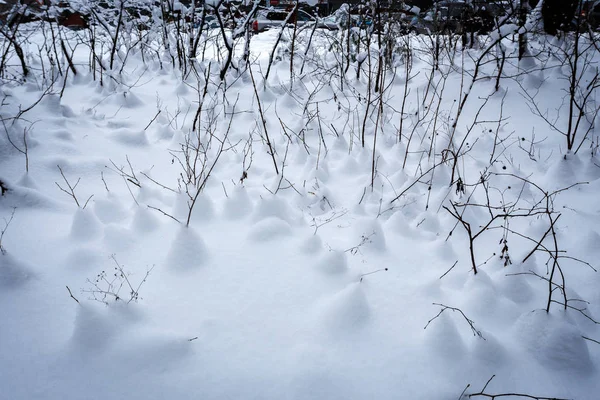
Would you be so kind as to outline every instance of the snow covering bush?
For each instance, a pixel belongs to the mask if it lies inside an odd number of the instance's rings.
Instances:
[[[76,31],[47,20],[0,24],[0,216],[6,219],[0,238],[0,343],[2,396],[12,399],[225,399],[438,399],[510,397],[592,399],[599,389],[600,354],[598,249],[600,212],[596,204],[600,186],[597,34],[585,31],[565,32],[552,39],[534,30],[533,22],[503,15],[489,34],[480,32],[465,42],[462,31],[436,35],[404,34],[405,20],[383,16],[380,25],[351,26],[348,6],[335,13],[340,29],[328,31],[316,25],[283,26],[251,35],[253,12],[226,0],[218,3],[166,2],[126,2],[79,2],[72,7],[89,14],[89,27]],[[81,288],[91,303],[70,288]]]
[[[109,305],[113,302],[123,302],[127,303],[136,302],[141,298],[139,292],[153,268],[148,270],[143,278],[138,280],[134,281],[131,273],[125,270],[123,265],[119,264],[115,255],[110,256],[115,265],[110,271],[102,270],[95,278],[87,280],[89,287],[81,291],[90,295],[90,299]]]

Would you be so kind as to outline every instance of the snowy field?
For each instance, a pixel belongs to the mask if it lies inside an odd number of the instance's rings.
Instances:
[[[242,66],[243,41],[237,42],[233,66],[222,83],[223,47],[207,45],[195,65],[198,73],[185,74],[161,51],[119,48],[113,70],[92,69],[84,31],[64,33],[78,74],[70,72],[64,56],[54,67],[35,56],[46,41],[34,24],[23,43],[32,72],[25,82],[5,78],[1,85],[0,179],[8,189],[0,199],[0,398],[8,400],[59,399],[320,399],[426,399],[490,398],[490,394],[528,394],[534,398],[599,399],[600,386],[600,275],[595,272],[600,254],[600,174],[598,112],[598,51],[590,46],[577,61],[575,107],[570,113],[571,41],[531,35],[530,56],[518,63],[512,34],[487,51],[496,36],[482,38],[474,49],[461,49],[460,40],[444,45],[436,70],[431,37],[401,37],[375,92],[378,54],[375,48],[359,50],[343,78],[345,45],[338,33],[300,31],[291,67],[289,31],[284,36],[265,85],[264,81],[277,31],[265,32],[251,38],[251,73]],[[575,132],[570,151],[564,132]],[[501,50],[507,55],[497,80]],[[20,67],[14,58],[9,71],[17,75]]]

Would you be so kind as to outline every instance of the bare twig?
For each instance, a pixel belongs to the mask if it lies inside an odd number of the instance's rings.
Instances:
[[[75,298],[70,289],[67,285],[66,288],[68,291],[71,298],[79,304],[80,304],[79,300],[76,298]]]
[[[144,129],[145,132],[156,119],[160,114],[163,111],[159,109],[156,114],[147,125]]]
[[[452,266],[442,275],[441,275],[439,279],[441,279],[445,276],[458,264],[458,260],[456,260]]]
[[[163,214],[163,215],[168,217],[181,224],[182,222],[180,221],[176,218],[170,214],[167,213],[163,211],[163,210],[156,207],[150,206],[152,205],[147,205],[148,208],[155,210]]]
[[[78,178],[75,184],[73,185],[69,182],[59,164],[57,166],[63,179],[67,186],[68,190],[63,188],[57,181],[55,183],[59,189],[68,195],[73,198],[78,208],[85,209],[93,195],[93,194],[87,199],[82,207],[75,193],[75,190],[80,181],[81,178]]]
[[[111,192],[110,191],[108,188],[106,181],[105,181],[103,173],[105,171],[101,171],[101,179],[107,192]]]
[[[266,123],[266,119],[261,103],[254,78],[251,67],[249,69],[251,78],[253,86],[254,92],[256,98],[259,111],[260,118],[262,126],[265,136],[266,143],[269,149],[269,153],[272,159],[276,174],[279,175],[279,171],[275,157],[275,152],[273,146],[269,137]],[[264,79],[266,80],[266,76]]]
[[[498,398],[508,397],[512,398],[513,397],[518,397],[537,400],[569,400],[569,399],[553,397],[536,396],[522,393],[505,393],[493,394],[485,392],[487,387],[495,376],[496,375],[492,375],[492,376],[487,382],[481,391],[476,393],[469,394],[469,398],[478,397],[485,397],[494,400]]]
[[[583,339],[593,342],[597,344],[600,344],[600,341],[584,336],[582,336]]]
[[[469,319],[463,312],[463,311],[457,308],[438,303],[434,303],[432,304],[441,307],[441,309],[438,314],[428,321],[424,328],[425,330],[429,326],[431,322],[438,318],[444,311],[448,310],[455,311],[461,314],[462,316],[469,325],[471,329],[474,336],[477,336],[484,340],[486,340],[480,331],[475,328],[475,324],[473,320]]]
[[[314,230],[313,234],[316,235],[319,228],[338,219],[342,217],[348,213],[348,210],[343,209],[345,210],[338,211],[334,210],[332,211],[332,215],[323,219],[316,220],[318,219],[314,217],[312,217],[312,219],[311,225],[314,229]]]
[[[364,277],[369,275],[384,271],[388,271],[388,267],[384,268],[373,271],[360,275],[360,282],[362,282]]]
[[[142,286],[146,281],[154,267],[153,266],[147,270],[144,276],[136,286],[129,278],[130,273],[125,271],[123,265],[119,264],[114,254],[110,257],[116,265],[113,272],[107,272],[104,270],[99,273],[94,280],[87,279],[88,284],[91,284],[90,288],[82,291],[91,295],[90,299],[109,305],[109,299],[113,299],[115,302],[120,301],[124,301],[128,304],[132,302],[136,302],[140,299],[139,292]],[[128,298],[121,295],[120,293],[124,286],[129,291]]]
[[[13,207],[13,209],[10,216],[8,220],[5,217],[4,220],[5,225],[0,232],[0,254],[4,255],[6,252],[5,248],[3,246],[3,238],[8,228],[14,217],[15,212],[17,207]]]
[[[178,193],[177,191],[162,184],[152,178],[147,174],[144,172],[140,172],[140,174],[147,178],[149,180],[162,188],[172,192],[174,193]]]
[[[6,183],[1,180],[0,181],[0,196],[4,196],[9,190],[8,185]]]

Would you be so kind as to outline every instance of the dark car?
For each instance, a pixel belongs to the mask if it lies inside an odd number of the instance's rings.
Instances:
[[[46,20],[52,22],[56,22],[60,25],[73,29],[80,29],[88,26],[88,17],[77,10],[73,9],[68,1],[32,0],[0,0],[0,24],[6,24],[10,26],[16,24],[42,20]]]
[[[578,8],[576,17],[573,23],[575,27],[578,23],[582,23],[584,29],[590,28],[596,31],[600,26],[600,0],[595,0],[591,1],[583,1]]]
[[[0,2],[0,24],[5,24],[11,26],[14,24],[23,23],[40,20],[41,8],[41,4],[36,0],[25,0],[21,1],[15,0],[4,0]]]
[[[435,4],[428,10],[418,20],[414,20],[412,24],[418,33],[450,33],[473,32],[485,33],[494,28],[497,19],[500,15],[506,12],[505,8],[501,6],[499,2],[471,2],[469,3],[461,1],[442,1]]]
[[[329,17],[321,18],[313,16],[306,12],[301,10],[298,10],[295,15],[290,15],[291,10],[271,8],[272,9],[260,10],[257,14],[251,25],[254,32],[261,32],[273,28],[279,28],[285,23],[286,19],[290,25],[296,23],[298,27],[309,25],[316,24],[317,28],[322,28],[332,30],[338,29],[338,25],[333,17]]]

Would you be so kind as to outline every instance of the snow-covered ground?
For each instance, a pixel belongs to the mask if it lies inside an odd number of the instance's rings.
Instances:
[[[330,35],[317,32],[301,75],[300,70],[309,31],[299,41],[291,84],[289,54],[280,51],[266,86],[262,83],[276,32],[269,31],[252,38],[252,71],[229,81],[225,94],[218,80],[220,62],[214,61],[199,124],[203,145],[213,137],[201,175],[202,153],[196,168],[201,182],[215,163],[186,224],[190,201],[200,183],[187,185],[182,143],[197,144],[192,128],[205,82],[202,74],[183,78],[165,57],[162,62],[132,52],[122,73],[95,77],[84,65],[90,53],[81,46],[77,50],[78,75],[69,74],[61,98],[62,80],[0,137],[0,178],[10,190],[0,198],[0,227],[4,230],[0,260],[0,398],[10,400],[53,399],[454,399],[480,391],[494,375],[485,392],[593,400],[600,394],[600,331],[592,319],[600,319],[600,275],[594,272],[600,253],[600,162],[596,155],[600,130],[589,120],[590,132],[577,153],[566,151],[566,139],[535,113],[534,102],[548,120],[564,130],[568,71],[545,47],[539,59],[507,60],[498,91],[494,91],[496,62],[484,63],[472,89],[468,88],[481,48],[443,55],[441,68],[431,77],[431,55],[426,38],[411,37],[412,69],[406,83],[406,59],[398,56],[387,76],[382,103],[366,81],[368,59],[358,80],[353,63],[342,88],[335,67],[342,54]],[[41,75],[22,84],[2,83],[2,118],[8,118],[35,103],[45,90]],[[563,302],[559,270],[551,278],[554,236],[560,253],[589,263],[559,257],[569,305],[583,312],[553,303],[546,313],[550,278],[554,301]],[[515,215],[494,220],[474,241],[475,275],[465,226],[450,214],[454,203],[475,234],[497,213]],[[592,80],[600,57],[593,52],[588,73],[583,79]],[[266,122],[266,134],[251,79],[255,79]],[[546,46],[546,37],[531,41],[532,54]],[[453,125],[465,92],[470,93],[455,129]],[[29,44],[42,43],[41,33],[33,31]],[[508,55],[515,55],[515,43],[505,40]],[[7,141],[24,150],[23,131],[27,142],[27,158]],[[402,136],[399,141],[400,110],[404,109]],[[587,111],[597,108],[593,91]],[[63,191],[75,185],[75,199]],[[459,160],[452,180],[453,156]],[[569,187],[566,191],[546,197],[549,192]]]

